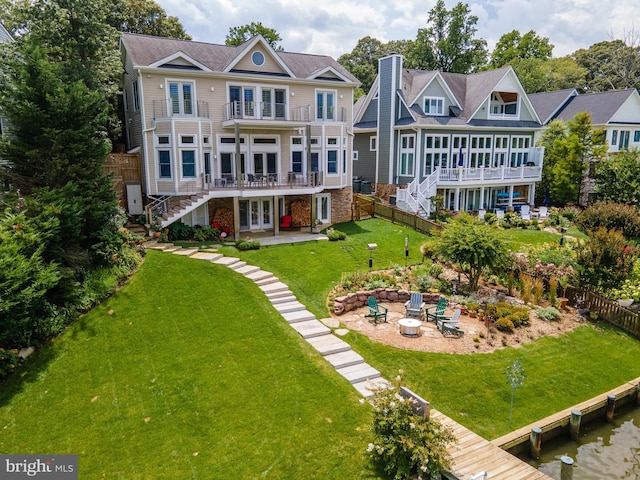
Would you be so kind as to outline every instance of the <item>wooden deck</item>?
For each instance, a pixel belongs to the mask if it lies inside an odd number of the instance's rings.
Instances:
[[[489,480],[553,480],[552,478],[469,430],[438,411],[432,408],[430,417],[451,428],[458,442],[449,449],[452,464],[451,473],[456,479],[466,480],[483,471],[487,472]]]

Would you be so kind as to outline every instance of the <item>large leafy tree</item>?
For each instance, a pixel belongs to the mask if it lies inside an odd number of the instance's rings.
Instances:
[[[436,243],[436,255],[440,258],[453,263],[468,277],[470,289],[473,291],[477,289],[480,276],[484,270],[492,271],[504,267],[509,260],[508,247],[498,235],[496,229],[482,223],[465,212],[461,212],[442,232]]]
[[[594,174],[596,194],[596,197],[601,200],[605,200],[633,205],[640,208],[640,152],[635,151],[624,151],[610,157],[606,160],[597,163]]]
[[[512,64],[515,60],[528,59],[536,59],[545,60],[551,58],[553,47],[548,38],[538,36],[535,31],[531,30],[523,35],[517,30],[513,30],[503,35],[497,43],[491,55],[491,59],[489,65],[492,69],[499,68],[506,65]]]
[[[587,85],[589,90],[595,92],[631,88],[640,88],[640,43],[636,35],[631,32],[626,40],[614,40],[597,43],[586,49],[581,49],[575,52],[572,56],[578,64],[587,70]]]
[[[607,148],[602,130],[594,130],[591,124],[591,116],[583,111],[565,124],[560,121],[551,122],[548,129],[543,135],[539,144],[545,147],[545,160],[542,178],[542,192],[549,191],[551,203],[555,205],[562,206],[568,203],[580,201],[582,181],[589,161],[596,161],[602,159],[606,154]]]
[[[107,20],[109,24],[121,32],[135,33],[156,36],[190,40],[191,38],[185,31],[178,18],[174,16],[168,16],[163,8],[152,0],[112,0],[113,4],[113,8]]]
[[[468,73],[478,70],[486,63],[487,55],[486,40],[474,38],[477,31],[476,25],[478,20],[477,16],[471,15],[468,5],[460,2],[451,9],[447,11],[444,0],[438,0],[435,6],[430,10],[428,20],[428,27],[418,30],[416,39],[408,44],[406,54],[406,67],[430,70],[437,70],[458,73]]]
[[[252,23],[240,26],[231,27],[225,39],[225,45],[237,46],[242,44],[251,38],[259,34],[263,36],[270,46],[276,50],[283,50],[283,48],[278,44],[283,40],[275,29],[263,26],[261,22],[250,22]]]
[[[338,62],[342,65],[362,83],[361,87],[364,93],[368,92],[376,77],[378,72],[378,60],[383,57],[392,53],[397,53],[401,54],[405,51],[407,42],[403,40],[397,41],[391,41],[386,44],[372,37],[368,36],[360,39],[354,48],[350,53],[345,53],[338,58]]]
[[[117,89],[114,73],[121,69],[116,48],[118,32],[106,23],[109,6],[96,0],[37,0],[26,3],[16,3],[16,18],[23,19],[24,33],[3,52],[3,74],[0,80],[0,107],[9,121],[11,135],[3,137],[0,143],[0,156],[9,162],[2,172],[22,193],[46,198],[46,203],[57,205],[61,213],[60,227],[65,233],[64,243],[59,252],[52,252],[60,261],[76,268],[87,262],[97,261],[95,246],[112,237],[116,228],[111,221],[118,209],[111,179],[103,173],[104,160],[111,149],[108,132],[113,116],[113,106],[108,97]]]

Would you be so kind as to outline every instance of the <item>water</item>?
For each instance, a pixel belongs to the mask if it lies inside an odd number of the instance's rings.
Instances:
[[[543,435],[542,449],[540,461],[526,460],[532,465],[556,480],[560,480],[561,458],[564,454],[574,460],[573,480],[593,480],[640,479],[640,408],[621,407],[620,411],[616,410],[615,418],[611,423],[601,422],[594,422],[581,426],[579,442],[573,442],[566,436],[561,436],[545,442]]]

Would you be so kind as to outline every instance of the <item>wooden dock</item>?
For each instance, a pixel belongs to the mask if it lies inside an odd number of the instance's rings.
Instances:
[[[488,480],[553,480],[552,478],[488,441],[436,410],[432,408],[430,417],[451,428],[458,443],[450,447],[449,452],[451,459],[451,475],[460,480],[467,480],[482,472],[486,472]]]
[[[615,396],[617,405],[624,404],[630,402],[640,401],[639,392],[640,377],[586,401],[551,415],[532,424],[516,430],[494,440],[490,443],[505,450],[522,450],[521,446],[525,444],[528,449],[530,432],[533,426],[540,428],[542,433],[542,449],[544,449],[544,441],[563,433],[567,433],[572,410],[578,410],[582,413],[584,421],[588,421],[598,415],[602,415],[607,404],[607,398],[610,394]]]

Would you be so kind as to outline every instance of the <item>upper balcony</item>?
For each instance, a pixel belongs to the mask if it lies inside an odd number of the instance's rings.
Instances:
[[[519,165],[504,165],[496,167],[479,167],[471,168],[467,167],[447,168],[438,169],[438,186],[456,185],[463,184],[476,184],[489,182],[497,184],[519,180],[530,182],[537,182],[542,180],[542,168],[544,152],[544,148],[540,147],[536,147],[529,150],[526,161]]]
[[[208,119],[210,118],[208,102],[200,101],[196,102],[195,111],[190,108],[184,108],[179,113],[168,107],[167,101],[163,100],[153,100],[153,118],[156,120],[160,119],[179,118],[204,118]]]
[[[279,126],[288,127],[304,126],[310,124],[315,120],[313,116],[311,105],[304,105],[290,108],[287,103],[271,103],[248,101],[233,101],[224,105],[224,115],[223,126],[227,127],[232,126],[236,123],[251,126],[257,128],[270,128]],[[330,110],[330,119],[322,121],[327,122],[333,121],[338,122],[346,122],[347,118],[347,112],[345,107]]]

